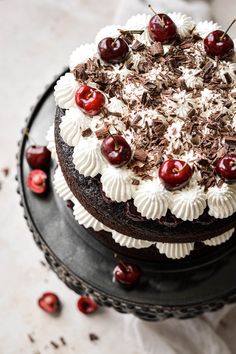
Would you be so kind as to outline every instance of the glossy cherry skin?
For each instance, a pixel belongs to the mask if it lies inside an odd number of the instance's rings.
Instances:
[[[47,148],[46,146],[41,146],[31,145],[33,146],[29,146],[26,150],[26,159],[30,167],[36,169],[48,169],[49,167],[50,162],[51,158],[51,153]]]
[[[96,303],[90,298],[85,296],[81,296],[78,301],[77,303],[77,307],[79,310],[81,312],[85,314],[90,314],[96,311],[98,307]]]
[[[129,51],[129,49],[128,45],[124,39],[120,38],[114,38],[108,37],[101,40],[98,45],[98,49],[101,59],[102,59],[106,62],[111,63],[116,63],[123,62],[126,58]]]
[[[204,40],[204,47],[207,54],[212,57],[224,58],[230,56],[234,53],[234,43],[230,36],[228,34],[224,34],[225,33],[221,30],[215,30],[207,35],[207,36]],[[222,38],[223,35],[225,36]]]
[[[217,160],[216,165],[216,171],[217,173],[225,182],[230,183],[236,183],[236,154],[228,154]]]
[[[50,314],[58,314],[61,309],[61,304],[59,299],[57,295],[51,292],[47,292],[43,294],[38,301],[38,304],[41,309],[46,312]]]
[[[126,287],[131,287],[137,284],[141,276],[141,271],[139,267],[135,265],[128,264],[122,263],[120,263],[115,267],[113,272],[115,281],[116,281],[120,284]]]
[[[171,190],[179,189],[185,186],[188,182],[192,175],[192,169],[185,161],[170,159],[172,160],[167,160],[162,163],[159,170],[159,177],[163,183],[165,185],[166,189]]]
[[[170,43],[171,41],[175,40],[178,34],[176,25],[175,24],[169,16],[165,14],[157,14],[152,17],[149,23],[148,28],[149,34],[152,40],[156,42],[166,43]]]
[[[96,115],[100,112],[103,107],[105,103],[105,95],[96,89],[87,85],[82,85],[76,92],[75,96],[75,100],[78,107],[86,114],[90,116],[92,116]]]
[[[115,166],[121,166],[125,164],[130,160],[132,153],[130,145],[127,142],[122,136],[115,134],[111,134],[106,137],[103,141],[101,147],[101,151],[104,157],[107,159],[109,163]]]
[[[34,169],[36,170],[32,170],[28,175],[26,181],[26,183],[29,189],[33,192],[37,194],[43,194],[47,189],[47,174],[43,171],[39,169]]]

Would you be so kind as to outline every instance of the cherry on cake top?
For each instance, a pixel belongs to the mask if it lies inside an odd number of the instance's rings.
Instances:
[[[210,32],[204,40],[204,47],[207,54],[212,57],[217,57],[220,59],[226,58],[232,56],[234,52],[234,43],[230,36],[229,37],[228,32],[229,30],[236,21],[236,19],[234,19],[227,29],[226,31],[218,30],[217,30]]]
[[[160,166],[159,171],[159,177],[165,186],[168,190],[174,190],[182,188],[188,183],[191,177],[193,172],[191,167],[184,161],[173,159],[172,159],[164,161]]]
[[[125,40],[122,38],[114,38],[108,37],[101,40],[98,45],[98,49],[100,56],[105,62],[112,63],[116,63],[123,62],[126,58],[129,51],[129,47]]]
[[[75,101],[78,107],[85,113],[90,116],[98,115],[105,104],[105,98],[104,94],[100,91],[94,88],[84,84],[76,91],[75,96]]]
[[[129,145],[125,139],[125,138],[120,135],[114,134],[109,134],[103,141],[101,145],[101,150],[102,154],[107,160],[111,165],[118,166],[120,167],[127,163],[128,163],[131,158],[132,153],[130,145]]]
[[[236,154],[228,154],[217,160],[216,167],[216,171],[219,176],[227,183],[236,183]]]

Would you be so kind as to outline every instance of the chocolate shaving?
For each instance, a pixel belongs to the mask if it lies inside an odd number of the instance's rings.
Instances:
[[[67,343],[66,342],[64,338],[65,337],[60,337],[60,342],[61,340],[62,345],[66,346]]]
[[[145,105],[147,101],[147,93],[145,90],[142,95],[141,102],[144,106]]]
[[[131,47],[133,51],[141,51],[145,48],[145,44],[142,43],[137,40],[136,40],[132,46],[133,47]]]
[[[88,137],[91,136],[92,132],[93,131],[89,128],[88,128],[82,132],[82,136],[84,137]]]
[[[209,61],[204,65],[204,66],[202,70],[201,75],[203,78],[209,73],[214,66],[213,62]]]
[[[230,75],[228,75],[230,74],[226,72],[225,74],[224,72],[224,76],[226,80],[227,84],[231,84],[232,83],[232,79]]]
[[[231,146],[236,146],[236,137],[229,136],[225,136],[224,139],[225,143]]]
[[[150,52],[152,56],[163,55],[164,53],[163,44],[162,46],[161,42],[156,42],[152,44],[150,48]]]
[[[139,185],[140,183],[141,182],[137,179],[132,179],[132,185]]]
[[[133,158],[134,156],[134,159],[144,162],[147,160],[147,154],[145,150],[141,149],[136,149]]]
[[[95,133],[98,139],[103,139],[107,137],[110,133],[109,132],[109,127],[107,126],[104,127],[95,131]]]
[[[58,349],[59,347],[59,345],[53,341],[50,341],[50,343],[54,349]]]

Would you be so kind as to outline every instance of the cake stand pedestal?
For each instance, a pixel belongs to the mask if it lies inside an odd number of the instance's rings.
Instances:
[[[25,180],[29,170],[25,157],[25,150],[28,144],[27,137],[22,133],[17,158],[17,170],[18,190],[24,210],[24,216],[36,242],[43,252],[47,261],[52,269],[65,284],[79,294],[84,293],[91,295],[99,304],[111,307],[122,313],[132,313],[142,319],[153,321],[161,320],[171,317],[182,319],[193,317],[207,311],[212,311],[221,308],[224,304],[236,302],[236,244],[235,237],[222,246],[217,247],[213,258],[199,257],[193,261],[189,260],[174,262],[169,262],[167,266],[160,262],[152,263],[125,258],[126,262],[139,264],[142,271],[142,279],[139,285],[131,290],[124,289],[112,281],[112,272],[117,262],[112,251],[106,248],[91,236],[90,232],[81,226],[74,220],[71,210],[55,194],[52,187],[45,196],[39,196],[32,193],[25,185]],[[47,130],[54,120],[55,108],[53,93],[54,81],[45,91],[38,101],[26,123],[26,127],[34,139],[39,144],[46,144],[45,137]],[[50,174],[50,186],[52,186],[52,180],[55,165],[52,164]]]

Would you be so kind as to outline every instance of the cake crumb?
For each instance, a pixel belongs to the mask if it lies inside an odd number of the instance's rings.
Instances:
[[[90,333],[89,336],[90,341],[95,341],[99,340],[99,338],[96,334],[92,333]]]

